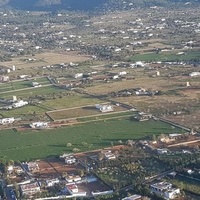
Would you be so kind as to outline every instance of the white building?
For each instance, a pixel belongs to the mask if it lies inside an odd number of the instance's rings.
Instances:
[[[192,77],[199,76],[200,76],[200,72],[192,72],[188,75]]]
[[[131,68],[136,67],[144,67],[145,65],[142,61],[138,61],[132,64],[130,64],[130,66]]]
[[[118,75],[122,76],[127,74],[127,72],[125,71],[123,71],[118,73],[120,74]]]
[[[82,78],[83,77],[83,73],[79,73],[75,74],[75,76],[76,80],[78,78]]]
[[[35,122],[29,125],[31,126],[29,127],[37,129],[48,128],[49,126],[48,122]]]
[[[69,157],[65,157],[65,163],[68,164],[72,164],[76,163],[76,158],[73,156],[67,156]]]
[[[12,107],[15,108],[24,107],[22,106],[28,105],[28,102],[26,101],[20,100],[12,104]]]
[[[109,105],[102,105],[96,104],[95,107],[103,113],[108,112],[110,112],[114,111],[113,106]]]
[[[40,86],[42,85],[37,82],[33,82],[30,84],[34,87],[42,87]]]
[[[78,175],[69,175],[64,179],[69,183],[71,183],[81,181],[81,177]]]
[[[167,154],[169,152],[168,149],[164,148],[162,149],[157,149],[157,153],[160,154]]]
[[[158,183],[152,184],[150,187],[152,193],[154,193],[160,195],[167,200],[173,199],[177,197],[180,193],[180,189],[178,188],[174,188],[171,183],[165,182],[160,182]]]
[[[113,78],[113,80],[119,79],[119,75],[115,75],[111,78]]]
[[[9,124],[14,123],[15,119],[13,117],[11,118],[6,118],[0,119],[0,124],[4,125],[5,124]]]
[[[46,180],[47,187],[51,187],[54,186],[54,185],[59,183],[60,182],[58,178],[56,178],[54,179]]]

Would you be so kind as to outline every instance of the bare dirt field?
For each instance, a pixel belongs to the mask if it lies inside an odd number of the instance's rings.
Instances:
[[[41,161],[37,161],[37,163],[39,166],[39,171],[40,177],[56,177],[61,176],[63,172],[72,173],[74,173],[80,170],[84,168],[79,164],[73,165],[67,165],[64,163],[64,159],[63,161],[59,160],[50,160],[44,161],[46,160],[39,160]]]
[[[1,62],[1,66],[2,65],[9,67],[12,67],[14,64],[17,68],[15,69],[25,69],[33,67],[44,66],[58,64],[62,63],[77,62],[81,62],[86,61],[91,59],[91,57],[86,55],[79,55],[79,53],[77,52],[64,52],[60,53],[54,52],[44,52],[46,53],[35,54],[35,56],[26,56],[15,58],[14,57],[12,61],[5,62]],[[33,61],[28,61],[29,57],[31,59],[36,59]]]

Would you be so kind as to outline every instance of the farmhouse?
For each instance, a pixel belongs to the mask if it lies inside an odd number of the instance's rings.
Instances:
[[[65,163],[68,164],[72,164],[76,163],[76,158],[73,156],[69,156],[64,158],[65,159]]]
[[[104,105],[96,104],[95,107],[103,113],[107,112],[111,112],[114,111],[113,106],[109,105]]]
[[[69,175],[65,178],[68,183],[76,182],[81,181],[81,177],[77,175]]]
[[[49,124],[46,122],[33,122],[35,123],[31,123],[30,126],[31,128],[40,129],[49,127]]]
[[[0,76],[0,82],[9,82],[9,76]]]
[[[83,73],[79,73],[75,74],[75,76],[76,80],[78,78],[82,78],[83,77]]]
[[[157,182],[159,183],[152,184],[150,187],[152,193],[155,193],[162,196],[163,197],[167,200],[173,199],[177,197],[177,195],[181,194],[180,193],[180,189],[178,188],[174,188],[171,183],[165,182]]]
[[[6,118],[0,119],[0,124],[4,125],[5,124],[10,124],[14,122],[15,120],[13,117],[11,118]]]
[[[159,148],[161,149],[157,149],[157,153],[160,154],[167,154],[169,152],[168,149],[164,148],[163,149]]]
[[[51,187],[55,185],[56,184],[58,184],[60,182],[58,178],[54,178],[56,179],[52,179],[46,180],[47,187]]]
[[[109,150],[104,151],[104,150],[100,152],[104,155],[105,159],[110,160],[116,159],[116,156]]]
[[[23,196],[25,195],[29,195],[27,196],[35,194],[39,192],[40,192],[40,187],[38,183],[36,182],[32,183],[31,183],[23,185],[20,186],[21,192]]]
[[[30,84],[34,87],[42,87],[40,86],[42,85],[37,82],[33,82]]]

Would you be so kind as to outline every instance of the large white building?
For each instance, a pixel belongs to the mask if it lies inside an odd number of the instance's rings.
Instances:
[[[174,188],[171,183],[165,182],[159,182],[154,184],[153,184],[150,186],[151,192],[156,194],[160,195],[167,200],[173,199],[177,197],[180,193],[180,189],[178,188]]]
[[[12,104],[12,107],[15,108],[24,107],[22,106],[28,105],[28,102],[26,101],[20,100]]]
[[[109,105],[104,105],[96,104],[95,107],[103,113],[107,112],[111,112],[114,111],[113,106]]]
[[[48,128],[49,126],[48,122],[33,122],[35,123],[31,123],[30,126],[31,128],[40,129],[44,128]]]
[[[200,72],[192,72],[188,75],[192,77],[199,76],[200,76]]]

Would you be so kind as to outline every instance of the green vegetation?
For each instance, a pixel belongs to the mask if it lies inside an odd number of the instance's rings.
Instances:
[[[58,87],[54,86],[45,86],[47,87],[31,88],[27,90],[15,91],[10,91],[9,93],[5,93],[1,94],[1,97],[4,98],[12,98],[13,95],[17,95],[17,97],[26,99],[30,97],[32,97],[36,95],[40,95],[43,94],[41,95],[50,94],[48,93],[54,94],[55,92],[55,94],[61,91],[65,91],[64,90]]]
[[[40,158],[44,158],[51,155],[59,155],[65,152],[71,152],[75,147],[83,151],[101,148],[106,147],[111,145],[111,143],[114,145],[118,144],[121,139],[123,143],[129,139],[138,139],[150,135],[157,135],[162,133],[181,132],[181,129],[172,129],[171,125],[162,122],[156,121],[151,121],[139,122],[131,121],[127,119],[115,119],[111,120],[103,121],[92,123],[88,123],[74,126],[70,126],[57,129],[48,130],[30,131],[0,130],[0,157],[7,159],[20,160],[28,160]],[[67,148],[67,143],[71,143],[73,145]],[[87,145],[83,145],[83,142],[87,143]]]
[[[200,195],[200,188],[199,181],[195,181],[195,180],[184,177],[178,176],[175,180],[171,180],[173,184],[180,188],[180,189],[184,189],[185,191],[192,192],[196,194]]]
[[[128,58],[128,60],[133,61],[143,61],[147,62],[154,61],[184,61],[199,60],[200,58],[200,52],[198,51],[191,51],[181,55],[177,55],[176,53],[172,52],[151,53],[143,54],[138,54]]]
[[[106,114],[98,116],[92,117],[88,117],[78,118],[78,121],[83,122],[85,122],[93,120],[104,120],[112,118],[120,118],[129,117],[131,115],[132,117],[133,113],[133,112],[127,111],[128,112],[113,113]],[[136,112],[134,113],[135,115],[136,113]]]
[[[41,84],[41,85],[45,85],[50,84],[49,80],[47,78],[43,77],[44,78],[39,78],[31,80],[23,80],[19,81],[11,82],[0,84],[0,93],[3,92],[11,91],[20,89],[33,88],[31,85],[32,82],[37,82]]]

